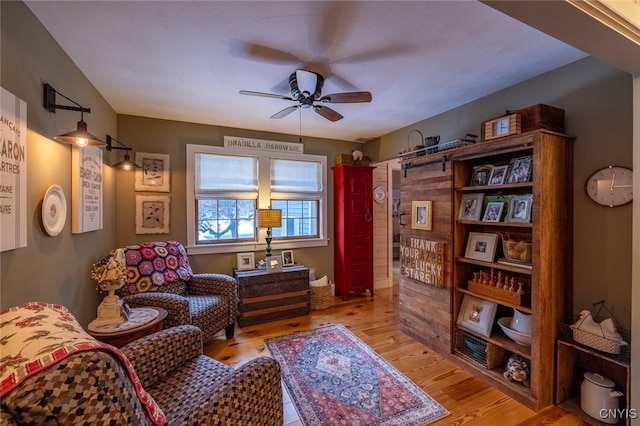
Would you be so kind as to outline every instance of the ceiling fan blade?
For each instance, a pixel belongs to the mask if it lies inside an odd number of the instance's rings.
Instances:
[[[278,112],[269,118],[274,119],[280,119],[290,114],[299,108],[299,105],[295,105],[286,108]]]
[[[322,97],[318,101],[329,103],[356,103],[371,102],[372,98],[372,94],[367,91],[362,91],[360,92],[347,92],[331,94]]]
[[[233,56],[256,60],[267,63],[282,64],[294,64],[302,62],[302,60],[290,53],[258,44],[239,40],[231,40],[229,44],[229,51]]]
[[[242,90],[238,92],[243,95],[247,95],[264,97],[281,99],[294,101],[294,99],[290,97],[282,95],[273,94],[271,93],[258,92],[252,91]]]
[[[314,109],[316,113],[317,113],[323,117],[333,122],[337,121],[343,118],[343,116],[336,111],[328,107],[324,106],[322,106],[314,105]]]
[[[350,26],[344,23],[351,23],[355,12],[353,3],[336,1],[334,2],[321,2],[316,13],[309,13],[309,47],[315,56],[325,56],[327,51],[336,41],[340,42],[341,40],[346,39],[346,34],[349,30]]]

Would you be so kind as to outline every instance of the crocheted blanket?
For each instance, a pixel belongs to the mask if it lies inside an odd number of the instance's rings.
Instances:
[[[0,360],[0,399],[31,375],[51,366],[70,355],[78,352],[98,349],[108,351],[121,361],[126,368],[134,385],[137,395],[152,421],[160,426],[166,422],[165,415],[151,396],[144,389],[130,362],[120,350],[112,346],[98,341],[83,330],[71,312],[61,305],[49,304],[41,302],[29,302],[0,312],[0,330],[2,354]]]
[[[176,241],[162,241],[160,242],[148,242],[125,247],[124,250],[127,268],[125,281],[126,285],[118,294],[133,294],[156,290],[161,287],[176,283],[180,281],[189,281],[193,275],[184,246]]]

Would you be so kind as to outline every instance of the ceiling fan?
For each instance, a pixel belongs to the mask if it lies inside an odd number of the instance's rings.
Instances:
[[[301,69],[292,73],[289,78],[289,84],[291,91],[291,96],[279,95],[277,94],[242,90],[238,93],[245,95],[257,96],[281,99],[298,102],[298,104],[286,108],[271,116],[272,119],[280,119],[300,108],[313,108],[316,113],[333,122],[337,121],[343,118],[341,114],[329,107],[321,104],[328,103],[358,103],[371,102],[372,98],[371,93],[367,91],[335,93],[323,96],[321,94],[324,81],[324,77],[318,73]]]

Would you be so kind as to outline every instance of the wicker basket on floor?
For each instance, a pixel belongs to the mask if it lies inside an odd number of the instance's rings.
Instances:
[[[310,310],[320,310],[325,309],[331,306],[331,283],[325,275],[319,279],[314,281],[310,281]]]

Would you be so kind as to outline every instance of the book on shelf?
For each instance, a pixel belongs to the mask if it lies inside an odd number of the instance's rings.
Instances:
[[[523,268],[530,269],[532,269],[532,264],[527,262],[521,262],[514,260],[509,259],[502,257],[500,257],[497,262],[501,264]]]

